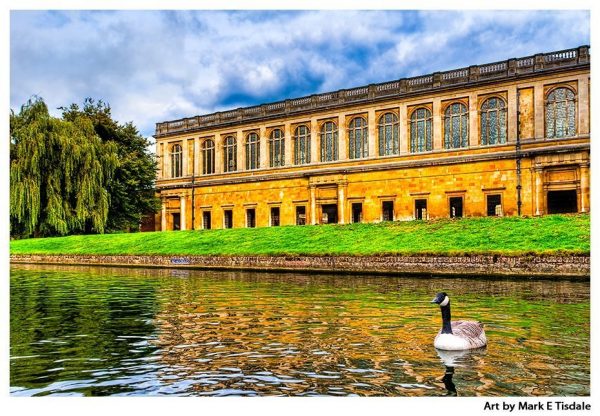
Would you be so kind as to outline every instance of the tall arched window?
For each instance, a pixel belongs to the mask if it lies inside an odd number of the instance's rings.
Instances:
[[[182,176],[183,169],[183,155],[182,146],[179,144],[174,144],[171,149],[170,158],[171,156],[171,177],[175,178]]]
[[[214,141],[210,139],[206,139],[202,144],[202,156],[203,154],[202,163],[202,174],[211,174],[215,173],[215,165],[214,161],[215,157],[215,150]]]
[[[284,166],[285,150],[285,143],[283,131],[280,129],[276,129],[271,132],[269,143],[270,167]]]
[[[447,149],[459,148],[468,146],[468,114],[467,107],[461,103],[452,103],[446,108],[444,116],[444,147]]]
[[[311,160],[310,155],[311,152],[310,147],[310,130],[306,125],[301,125],[296,127],[293,138],[294,142],[294,164],[298,165],[310,163]]]
[[[410,152],[413,153],[427,151],[431,151],[433,147],[432,144],[432,115],[430,109],[422,107],[424,108],[418,108],[412,112],[410,122]]]
[[[399,129],[398,116],[390,112],[382,115],[379,119],[379,155],[381,156],[394,155],[399,154]]]
[[[573,136],[576,134],[575,109],[575,94],[570,88],[560,87],[551,91],[548,95],[546,101],[546,137],[551,138],[557,138]]]
[[[504,100],[496,97],[491,97],[484,101],[481,107],[480,126],[480,141],[482,145],[489,145],[506,143],[507,139],[507,131],[506,108]]]
[[[368,156],[368,128],[366,120],[362,117],[356,117],[350,122],[348,130],[349,154],[350,159],[354,159],[363,158]]]
[[[259,146],[259,139],[258,134],[254,133],[250,133],[247,137],[246,144],[246,169],[250,170],[259,168],[260,151]]]
[[[328,121],[323,124],[321,128],[321,162],[333,161],[338,160],[338,133],[337,126],[334,122]]]
[[[229,135],[224,142],[224,172],[232,172],[237,170],[237,145],[235,137]]]

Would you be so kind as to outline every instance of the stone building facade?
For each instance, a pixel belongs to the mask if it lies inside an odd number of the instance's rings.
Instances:
[[[155,137],[159,168],[156,185],[163,206],[155,221],[157,230],[229,228],[332,223],[372,222],[470,216],[530,216],[562,212],[588,212],[590,207],[590,65],[589,46],[570,49],[427,75],[177,120],[157,123]]]

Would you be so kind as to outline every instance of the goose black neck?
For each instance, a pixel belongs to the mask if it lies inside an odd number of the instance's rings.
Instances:
[[[441,333],[446,334],[452,334],[451,321],[450,302],[448,302],[448,304],[444,306],[441,306],[441,309],[443,324]]]

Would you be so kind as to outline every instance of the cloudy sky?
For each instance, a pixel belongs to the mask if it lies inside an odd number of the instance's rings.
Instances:
[[[16,110],[32,95],[42,96],[52,110],[74,102],[81,103],[86,96],[103,100],[111,105],[115,118],[122,122],[132,121],[145,136],[152,136],[156,122],[367,84],[578,46],[590,43],[590,14],[586,11],[348,11],[10,11],[10,106]]]

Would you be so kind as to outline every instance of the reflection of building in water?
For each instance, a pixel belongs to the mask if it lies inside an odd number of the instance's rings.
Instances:
[[[280,286],[277,279],[267,281],[255,278],[256,274],[239,274],[234,279],[219,275],[207,281],[189,279],[177,281],[181,288],[161,294],[162,304],[156,320],[158,338],[156,342],[161,351],[161,359],[169,369],[176,368],[189,380],[195,380],[193,388],[200,392],[212,392],[222,389],[252,390],[262,394],[325,394],[394,395],[424,395],[432,389],[427,380],[434,380],[435,368],[424,370],[419,363],[430,359],[433,348],[429,331],[423,329],[420,309],[409,303],[400,315],[410,323],[398,324],[398,314],[379,304],[378,282],[370,288],[363,285],[368,279],[359,278],[352,284],[345,279],[293,276],[279,277],[287,283]],[[363,287],[360,296],[347,288],[354,284]],[[339,291],[332,292],[330,285],[319,284],[320,280],[339,285]],[[163,382],[168,385],[171,374],[165,374]],[[230,297],[227,293],[239,294]]]
[[[203,380],[196,386],[198,390],[215,391],[219,389],[249,389],[271,395],[279,387],[282,393],[298,394],[313,392],[327,394],[329,387],[339,385],[344,366],[353,368],[364,359],[365,366],[377,368],[379,360],[390,360],[388,356],[366,357],[359,354],[352,357],[346,355],[350,343],[343,329],[353,325],[350,318],[328,316],[320,310],[284,304],[285,312],[281,306],[260,303],[255,307],[234,301],[229,307],[213,304],[208,297],[192,301],[186,300],[170,302],[159,316],[158,321],[160,328],[158,344],[162,351],[162,360],[167,362],[170,367],[187,368],[190,377],[199,377]],[[382,343],[374,337],[365,335],[364,339],[377,344]],[[380,377],[376,384],[384,384],[388,377]],[[272,386],[278,379],[281,384],[277,387]],[[369,331],[358,327],[352,331]]]
[[[454,70],[217,113],[157,123],[155,136],[159,163],[157,186],[163,204],[156,223],[161,230],[255,227],[301,224],[365,222],[471,216],[540,215],[548,213],[589,211],[589,159],[590,139],[589,86],[590,74],[589,47],[584,47]]]

